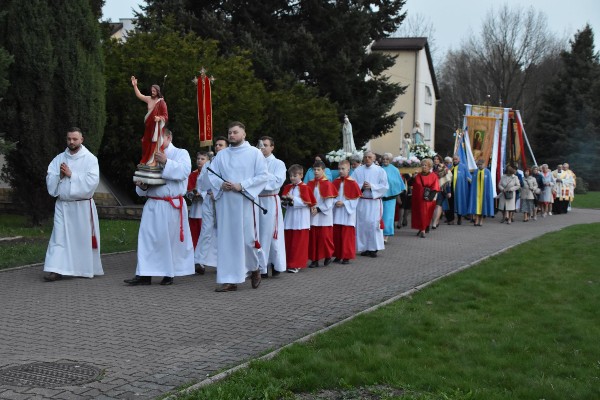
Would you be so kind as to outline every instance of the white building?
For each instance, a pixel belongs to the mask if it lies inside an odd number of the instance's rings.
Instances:
[[[369,142],[370,149],[377,153],[391,152],[395,155],[399,154],[404,133],[412,133],[416,121],[420,121],[420,129],[424,136],[425,144],[434,149],[435,143],[435,128],[436,102],[440,97],[431,56],[426,38],[422,37],[415,38],[387,38],[376,41],[372,46],[371,50],[385,53],[396,57],[394,65],[383,73],[390,78],[390,82],[397,83],[407,87],[404,94],[398,97],[391,111],[392,114],[404,113],[404,118],[398,119],[392,131]]]
[[[111,29],[111,33],[110,37],[118,40],[127,41],[128,32],[135,30],[135,24],[136,20],[131,18],[120,18],[118,22],[109,22],[109,24]]]

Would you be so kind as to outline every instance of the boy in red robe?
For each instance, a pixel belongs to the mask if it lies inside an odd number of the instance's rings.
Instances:
[[[291,183],[284,186],[281,197],[282,204],[286,210],[284,220],[284,236],[285,240],[287,272],[292,273],[297,273],[300,269],[305,268],[308,260],[309,237],[310,221],[310,209],[317,203],[312,192],[308,186],[302,182],[303,174],[303,167],[297,164],[293,164],[288,170]]]
[[[334,203],[333,216],[334,262],[341,262],[343,264],[349,264],[349,259],[355,259],[356,251],[356,234],[355,230],[356,222],[356,209],[358,204],[358,200],[362,194],[361,190],[356,181],[349,176],[350,170],[350,161],[344,160],[339,163],[339,177],[332,182],[338,193]]]
[[[311,221],[309,245],[309,258],[312,262],[308,268],[315,268],[319,267],[319,260],[324,258],[324,266],[329,265],[332,261],[334,251],[333,234],[333,214],[334,200],[338,194],[336,189],[332,183],[328,180],[325,174],[325,164],[321,161],[316,161],[313,166],[313,170],[315,178],[307,184],[313,193],[316,200],[317,204],[311,208]]]

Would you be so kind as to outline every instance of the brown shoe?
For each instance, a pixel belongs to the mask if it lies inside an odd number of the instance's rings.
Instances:
[[[47,282],[52,282],[57,281],[62,279],[62,275],[54,272],[52,272],[45,276],[44,275],[44,280]]]
[[[205,267],[203,265],[199,264],[195,264],[195,273],[200,275],[204,275],[205,273]]]
[[[236,291],[237,289],[237,285],[235,284],[230,284],[226,283],[219,286],[215,289],[215,292],[223,292]]]
[[[261,282],[261,277],[260,270],[256,269],[258,270],[253,271],[251,275],[251,280],[252,288],[256,289],[257,288],[258,288]]]

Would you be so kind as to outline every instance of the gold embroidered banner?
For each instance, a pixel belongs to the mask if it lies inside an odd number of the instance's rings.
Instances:
[[[486,167],[487,167],[492,154],[494,135],[494,130],[497,118],[492,116],[467,116],[467,127],[468,127],[471,149],[475,160],[483,159]]]

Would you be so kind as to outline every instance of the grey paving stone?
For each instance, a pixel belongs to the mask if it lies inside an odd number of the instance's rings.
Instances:
[[[157,277],[151,286],[129,287],[121,282],[135,273],[136,252],[102,256],[105,276],[88,279],[73,278],[51,283],[43,283],[41,266],[0,272],[0,317],[4,337],[0,344],[0,368],[34,362],[69,360],[91,364],[105,371],[101,380],[75,388],[65,388],[55,393],[38,389],[0,386],[0,399],[51,398],[72,398],[141,399],[152,398],[171,391],[183,384],[204,379],[208,375],[261,355],[416,287],[501,250],[576,223],[600,222],[600,210],[575,210],[571,213],[527,223],[500,224],[497,219],[485,221],[481,229],[467,224],[456,226],[441,225],[425,239],[416,238],[414,230],[400,228],[377,259],[358,256],[350,265],[333,264],[329,267],[303,270],[298,274],[283,274],[277,278],[265,279],[256,291],[248,283],[240,285],[237,292],[215,293],[215,270],[208,270],[204,276],[176,277],[174,286],[159,286]]]

